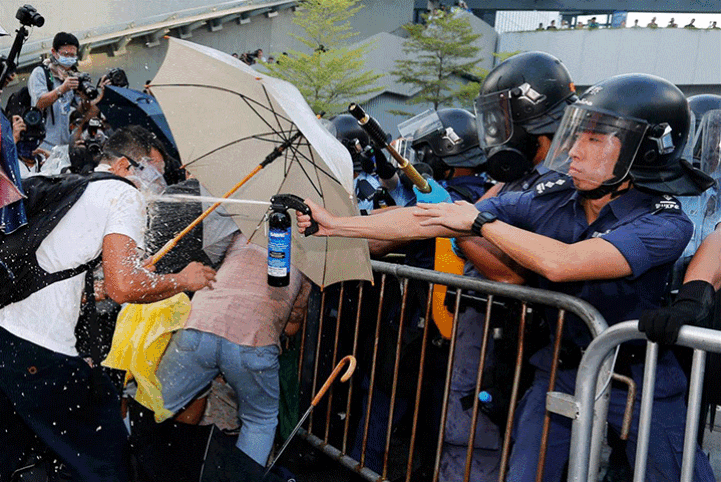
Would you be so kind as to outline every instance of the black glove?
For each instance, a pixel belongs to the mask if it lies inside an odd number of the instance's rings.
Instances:
[[[383,152],[374,148],[374,152],[376,164],[376,172],[379,178],[386,180],[392,178],[396,173],[396,167],[388,160]]]
[[[708,326],[708,321],[712,312],[715,291],[712,285],[706,281],[694,280],[682,285],[674,302],[668,307],[644,312],[641,316],[639,322],[639,330],[645,333],[649,341],[664,344],[672,344],[676,342],[681,326],[685,325]]]

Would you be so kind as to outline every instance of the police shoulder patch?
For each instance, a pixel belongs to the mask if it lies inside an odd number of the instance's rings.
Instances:
[[[564,190],[573,189],[573,184],[567,176],[550,177],[544,176],[534,185],[533,189],[537,196],[543,195]]]

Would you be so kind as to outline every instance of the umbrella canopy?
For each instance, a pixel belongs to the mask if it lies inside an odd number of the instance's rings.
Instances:
[[[154,97],[136,90],[108,85],[105,89],[103,96],[98,106],[109,124],[115,129],[129,125],[139,125],[154,133],[161,141],[170,155],[177,159],[178,155],[176,144],[167,121],[160,106]]]
[[[277,147],[294,139],[278,158],[261,170],[234,194],[233,198],[268,202],[274,194],[289,193],[315,200],[334,214],[348,216],[358,214],[352,191],[352,163],[349,153],[322,125],[296,88],[287,82],[260,74],[239,60],[216,50],[189,42],[171,38],[165,60],[150,87],[161,106],[175,138],[183,165],[215,196],[222,196],[261,163]],[[367,241],[339,238],[302,237],[294,229],[292,263],[318,285],[324,286],[347,279],[372,279]],[[225,204],[227,210],[250,241],[263,246],[268,245],[264,220],[268,207],[262,205]]]

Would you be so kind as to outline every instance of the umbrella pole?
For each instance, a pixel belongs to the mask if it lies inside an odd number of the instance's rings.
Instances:
[[[285,150],[288,147],[299,138],[302,134],[298,132],[277,147],[257,166],[237,184],[230,190],[224,194],[221,198],[228,198],[261,170],[280,156]],[[152,256],[150,266],[154,265],[176,246],[179,241],[193,229],[197,226],[210,214],[222,204],[222,202],[216,202],[190,224],[162,247],[157,253]]]
[[[341,378],[341,382],[346,382],[352,375],[356,367],[356,361],[355,357],[351,355],[347,355],[340,361],[323,385],[312,401],[310,406],[286,440],[284,444],[272,462],[265,471],[263,478],[266,477],[287,447],[294,436],[298,431],[313,409],[320,401],[328,390],[339,374],[343,367],[347,362],[349,366]]]

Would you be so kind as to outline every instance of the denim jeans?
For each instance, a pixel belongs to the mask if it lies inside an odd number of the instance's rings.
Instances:
[[[256,347],[238,345],[214,334],[189,329],[179,331],[174,334],[156,373],[161,384],[165,408],[175,413],[185,406],[221,372],[234,391],[238,400],[238,416],[242,423],[236,446],[261,465],[265,465],[273,443],[278,420],[279,394],[279,348],[275,345]]]

